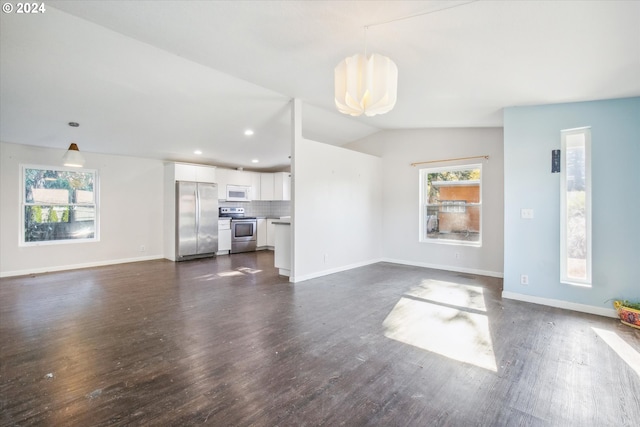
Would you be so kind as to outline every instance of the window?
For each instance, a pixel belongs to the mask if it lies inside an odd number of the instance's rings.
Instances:
[[[22,230],[21,244],[27,245],[68,241],[94,241],[98,240],[96,191],[97,187],[97,172],[92,170],[73,170],[50,167],[24,166],[23,170]]]
[[[589,128],[562,131],[561,136],[564,159],[561,175],[561,281],[563,283],[591,286],[591,190],[590,153],[591,137]]]
[[[481,242],[481,164],[476,164],[456,167],[421,169],[420,174],[420,242],[432,242],[451,243],[480,246]]]

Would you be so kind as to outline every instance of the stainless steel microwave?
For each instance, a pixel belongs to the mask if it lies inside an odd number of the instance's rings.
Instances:
[[[226,201],[250,201],[251,199],[250,195],[251,187],[247,186],[227,185],[226,190]]]

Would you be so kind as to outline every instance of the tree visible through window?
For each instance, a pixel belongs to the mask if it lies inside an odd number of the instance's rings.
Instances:
[[[22,242],[26,244],[39,242],[90,240],[97,240],[96,172],[89,170],[69,170],[53,168],[23,167],[23,183],[24,187],[23,200]]]
[[[481,164],[457,167],[421,169],[420,174],[420,192],[421,207],[420,242],[436,241],[457,242],[463,244],[481,245]]]
[[[562,151],[564,158],[564,162],[561,178],[561,282],[565,283],[591,285],[591,188],[590,165],[590,128],[572,130],[562,131]]]

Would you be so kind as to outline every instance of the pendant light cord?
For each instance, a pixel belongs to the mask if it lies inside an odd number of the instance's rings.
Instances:
[[[369,27],[382,25],[400,21],[421,16],[427,15],[446,10],[452,9],[457,7],[464,6],[478,1],[480,0],[471,0],[466,2],[453,5],[434,10],[416,13],[411,15],[380,22],[372,23],[364,26],[365,30],[365,46],[366,44],[366,31]]]

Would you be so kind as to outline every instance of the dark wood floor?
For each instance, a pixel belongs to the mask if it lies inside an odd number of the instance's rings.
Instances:
[[[499,279],[382,263],[291,285],[273,269],[273,253],[261,252],[179,263],[153,261],[0,280],[1,386],[1,425],[86,426],[126,425],[303,426],[441,426],[637,426],[640,419],[640,367],[629,366],[607,342],[622,342],[635,357],[640,351],[640,332],[610,319],[502,299]]]

